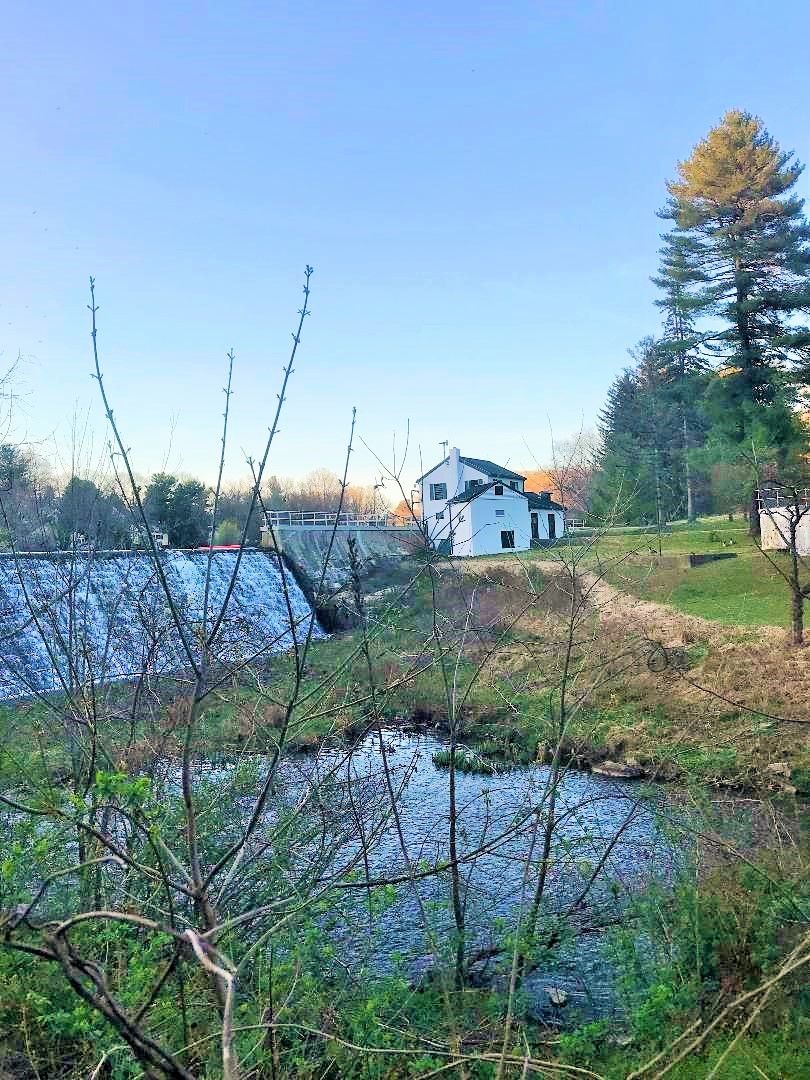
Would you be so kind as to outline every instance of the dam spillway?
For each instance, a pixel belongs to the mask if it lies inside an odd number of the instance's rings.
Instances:
[[[0,700],[58,691],[78,682],[107,682],[144,676],[173,675],[188,668],[188,660],[152,556],[127,552],[86,555],[70,553],[0,555]],[[219,662],[237,665],[292,647],[294,631],[299,639],[305,637],[314,614],[300,587],[275,554],[247,549],[242,556],[234,588],[212,650]],[[169,550],[160,554],[160,565],[187,642],[198,656],[209,552]],[[236,566],[237,552],[214,551],[211,556],[208,630],[220,610]],[[314,636],[324,636],[315,622]]]

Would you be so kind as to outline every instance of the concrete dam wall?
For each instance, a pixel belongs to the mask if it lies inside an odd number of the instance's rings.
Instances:
[[[135,678],[140,674],[167,675],[186,669],[187,659],[151,557],[143,554],[115,553],[84,556],[57,553],[45,555],[0,556],[0,698],[6,699],[63,689],[66,682],[92,678],[98,682]],[[252,549],[243,554],[236,583],[213,650],[218,659],[232,664],[284,650],[293,644],[278,555]],[[181,618],[187,640],[198,651],[208,553],[168,551],[159,556],[173,602]],[[208,627],[219,611],[236,564],[236,552],[215,552],[212,557]],[[313,615],[309,604],[292,575],[286,571],[286,583],[298,637],[304,636]],[[324,636],[316,624],[315,636]]]
[[[359,560],[364,564],[411,555],[423,548],[424,540],[419,530],[340,526],[335,530],[328,526],[305,526],[277,526],[274,531],[277,546],[294,567],[311,582],[318,581],[328,553],[326,581],[331,587],[339,587],[348,579],[350,563],[349,540],[354,539]]]

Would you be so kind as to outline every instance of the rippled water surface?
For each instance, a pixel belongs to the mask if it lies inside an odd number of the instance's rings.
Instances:
[[[550,870],[543,904],[542,927],[570,930],[568,939],[527,978],[526,987],[534,1012],[553,1017],[547,987],[563,989],[569,997],[564,1015],[603,1016],[615,1009],[614,976],[605,949],[606,936],[634,894],[653,881],[669,880],[679,857],[658,826],[655,811],[664,795],[636,785],[572,771],[566,774],[559,789]],[[329,777],[333,800],[325,820],[342,820],[346,838],[336,843],[331,863],[336,872],[358,860],[358,829],[368,838],[367,868],[372,880],[415,875],[448,858],[448,772],[433,765],[432,755],[446,745],[433,735],[386,732],[383,739],[392,782],[398,793],[398,817],[407,856],[403,852],[396,821],[390,816],[381,749],[377,737],[371,737],[349,758],[339,749],[288,766],[281,786],[292,801],[315,776]],[[458,774],[457,783],[460,849],[469,953],[495,953],[473,967],[474,978],[485,984],[497,983],[510,957],[497,950],[533,891],[542,840],[535,825],[548,809],[548,767],[535,765],[490,775]],[[329,931],[338,945],[339,962],[353,969],[392,970],[396,964],[414,983],[425,977],[441,959],[448,960],[452,932],[447,871],[397,884],[395,898],[383,911],[368,915],[365,889],[338,891]],[[526,857],[532,850],[536,869],[526,876]]]

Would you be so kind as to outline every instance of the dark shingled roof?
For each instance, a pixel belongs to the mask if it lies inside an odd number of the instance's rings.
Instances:
[[[459,459],[461,463],[465,464],[489,476],[510,479],[519,479],[525,481],[526,477],[499,465],[489,460],[460,455]],[[417,484],[441,465],[447,463],[448,457],[416,479]]]
[[[492,489],[495,486],[496,480],[488,484],[474,485],[460,494],[449,500],[450,503],[466,503],[471,501],[483,493]],[[503,485],[504,489],[504,495],[508,492],[521,497],[527,497],[527,494],[512,488],[507,485]]]
[[[536,510],[541,509],[565,512],[566,508],[562,505],[552,500],[551,500],[549,492],[537,494],[532,492],[525,492],[527,498],[530,510]]]
[[[505,468],[487,459],[482,459],[464,456],[460,456],[460,461],[490,476],[497,477],[504,477],[508,479],[517,479],[526,480],[525,476]]]

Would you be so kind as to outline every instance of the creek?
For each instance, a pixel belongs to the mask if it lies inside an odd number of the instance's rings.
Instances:
[[[350,752],[337,746],[288,760],[282,768],[264,839],[269,846],[280,807],[300,806],[308,791],[319,790],[308,839],[299,848],[299,864],[290,875],[345,882],[350,868],[375,880],[400,879],[383,910],[369,910],[366,889],[340,885],[329,893],[329,914],[323,921],[325,933],[334,944],[337,964],[357,975],[399,971],[412,986],[423,983],[451,960],[453,933],[449,872],[421,873],[448,860],[448,773],[431,760],[447,744],[433,734],[384,731],[384,758],[377,735],[369,736]],[[661,827],[656,811],[666,806],[667,790],[568,770],[559,785],[549,872],[539,924],[541,938],[555,938],[557,944],[539,957],[524,986],[532,1014],[556,1024],[612,1015],[618,1008],[614,972],[605,942],[632,900],[650,884],[671,881],[682,854]],[[544,816],[548,809],[549,767],[537,764],[489,774],[457,773],[458,838],[469,957],[477,956],[469,978],[479,985],[503,987],[511,955],[507,939],[519,910],[528,906],[536,879]],[[203,766],[221,796],[230,766]],[[396,793],[399,828],[391,815],[384,764]],[[549,990],[562,991],[566,1004],[555,1006]],[[529,851],[533,853],[533,870],[524,881]]]

